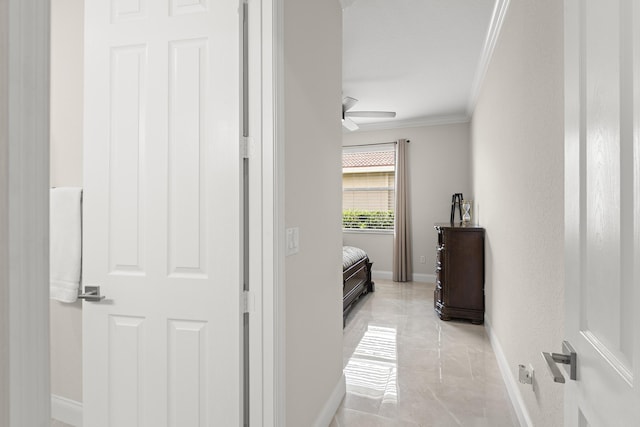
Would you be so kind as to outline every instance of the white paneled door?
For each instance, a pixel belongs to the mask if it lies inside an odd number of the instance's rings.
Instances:
[[[85,57],[84,250],[83,277],[85,285],[99,285],[104,301],[83,303],[84,389],[84,427],[240,426],[242,404],[241,295],[241,164],[239,148],[240,122],[240,21],[238,0],[86,0],[85,5]]]
[[[577,380],[565,383],[565,426],[631,426],[640,423],[640,267],[640,3],[636,0],[565,0],[565,10],[566,184],[565,188],[566,282],[566,336],[577,352]]]

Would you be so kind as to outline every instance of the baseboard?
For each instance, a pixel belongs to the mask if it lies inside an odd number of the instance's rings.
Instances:
[[[372,280],[392,280],[393,276],[391,271],[372,270]]]
[[[393,273],[390,271],[372,270],[372,278],[375,282],[375,280],[393,280]],[[436,276],[433,274],[422,274],[414,273],[412,277],[414,282],[435,283]]]
[[[55,395],[51,395],[51,414],[52,418],[75,427],[82,427],[83,423],[83,412],[82,403],[63,397]]]
[[[523,399],[518,385],[514,376],[511,371],[510,367],[499,341],[492,328],[489,322],[485,315],[485,328],[489,337],[491,345],[495,354],[497,361],[500,370],[510,398],[511,402],[519,421],[521,427],[533,427],[533,424]]]
[[[346,393],[346,383],[344,373],[336,385],[328,400],[326,402],[321,412],[313,425],[315,427],[324,427],[329,426]]]
[[[75,427],[83,427],[82,403],[56,395],[51,395],[51,417],[54,419]],[[314,427],[326,427],[330,424],[346,393],[346,383],[344,373],[339,380],[329,398],[326,402],[321,412],[314,423]]]
[[[415,282],[430,283],[435,283],[436,279],[436,278],[435,274],[424,274],[414,273],[413,276],[413,281]]]

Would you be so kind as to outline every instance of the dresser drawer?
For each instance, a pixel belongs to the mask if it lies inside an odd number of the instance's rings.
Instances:
[[[435,272],[436,278],[436,283],[438,284],[443,282],[444,280],[445,275],[444,274],[443,267],[441,266],[436,266]]]
[[[441,285],[439,281],[436,281],[436,285],[434,291],[434,307],[438,307],[439,304],[442,304],[442,289]]]
[[[436,254],[436,266],[440,266],[444,265],[445,253],[445,249],[444,245],[442,245],[437,247]]]

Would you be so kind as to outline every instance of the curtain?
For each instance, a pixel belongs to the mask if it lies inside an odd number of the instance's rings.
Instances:
[[[393,262],[393,281],[400,282],[412,281],[412,269],[411,238],[408,182],[407,159],[407,141],[404,139],[399,139],[396,145],[395,204],[395,218],[394,239]]]

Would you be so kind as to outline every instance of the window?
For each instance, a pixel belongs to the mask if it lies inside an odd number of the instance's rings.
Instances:
[[[395,178],[395,146],[385,144],[374,147],[344,147],[343,152],[343,230],[393,230],[394,226]]]

